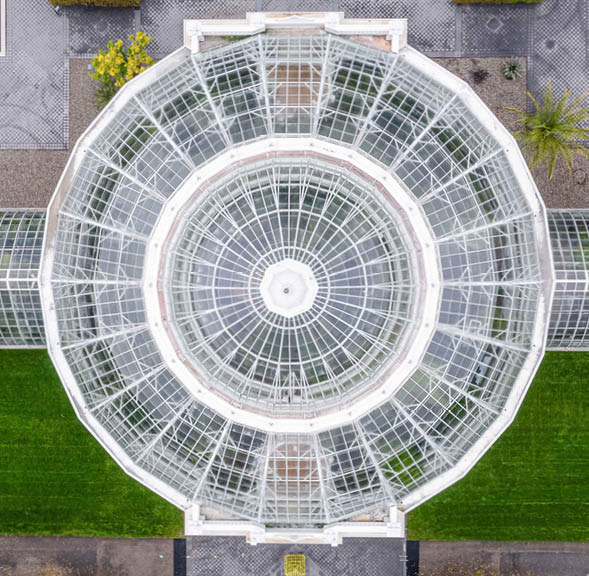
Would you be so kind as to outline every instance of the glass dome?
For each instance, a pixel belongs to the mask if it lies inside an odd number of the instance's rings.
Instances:
[[[164,291],[169,299],[169,317],[183,349],[203,373],[204,379],[228,392],[235,403],[249,405],[252,409],[309,414],[323,405],[339,403],[381,374],[393,359],[411,316],[415,281],[410,251],[392,211],[378,197],[378,191],[368,182],[336,165],[321,163],[308,157],[275,158],[259,162],[214,182],[197,196],[197,207],[180,216],[185,220],[166,250]]]
[[[125,86],[79,142],[53,199],[48,216],[41,286],[49,350],[81,419],[129,473],[184,509],[196,501],[235,517],[271,526],[315,527],[390,508],[409,509],[464,475],[512,420],[543,353],[551,286],[545,212],[516,144],[466,84],[407,46],[397,54],[363,38],[353,40],[319,30],[293,34],[268,32],[235,42],[220,39],[210,50],[194,53],[182,48]]]

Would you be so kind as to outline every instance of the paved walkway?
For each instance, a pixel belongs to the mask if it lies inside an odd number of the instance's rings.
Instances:
[[[445,542],[422,541],[422,542],[407,542],[408,555],[411,559],[406,576],[426,576],[431,573],[441,573],[445,567],[454,566],[452,573],[463,574],[455,567],[485,567],[490,574],[545,576],[587,576],[589,572],[589,543],[585,542],[572,543],[560,542],[489,542],[479,541]]]
[[[213,538],[191,537],[185,539],[59,538],[51,537],[0,537],[0,576],[283,576],[284,554],[303,552],[306,556],[307,576],[401,576],[404,551],[402,539],[345,539],[341,546],[334,548],[324,545],[259,545],[254,548],[238,537]],[[531,542],[496,542],[464,541],[460,542],[408,541],[406,550],[408,559],[407,576],[438,574],[446,567],[485,567],[491,574],[532,574],[536,576],[586,576],[589,572],[589,543]]]
[[[0,59],[0,149],[68,149],[70,142],[68,128],[68,58],[87,57],[105,45],[108,40],[125,36],[142,28],[154,37],[153,53],[161,58],[181,45],[183,18],[243,17],[247,11],[326,10],[341,10],[351,17],[406,17],[409,21],[409,43],[430,56],[529,56],[528,89],[535,94],[541,94],[550,79],[557,92],[569,87],[578,95],[589,88],[589,2],[585,0],[545,0],[542,4],[498,5],[456,5],[450,0],[142,0],[141,10],[76,7],[63,8],[58,16],[46,0],[7,0],[7,55]]]
[[[62,149],[68,147],[68,65],[66,54],[67,20],[56,16],[49,2],[36,0],[6,0],[6,55],[0,58],[0,148],[25,149]]]
[[[175,539],[77,538],[37,537],[0,537],[0,576],[185,576],[174,573],[174,553]]]
[[[187,576],[284,576],[284,555],[304,553],[306,560],[306,576],[404,576],[404,540],[391,538],[346,538],[338,548],[326,545],[270,544],[261,544],[254,547],[246,543],[245,538],[235,537],[216,538],[206,537],[188,537],[187,542]]]

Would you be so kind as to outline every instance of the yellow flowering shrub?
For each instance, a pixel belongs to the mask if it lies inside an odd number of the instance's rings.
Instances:
[[[99,50],[98,54],[93,58],[91,64],[94,71],[89,73],[90,77],[103,85],[96,91],[97,106],[101,107],[107,103],[120,87],[156,62],[147,53],[147,48],[152,38],[143,32],[138,32],[129,36],[130,45],[126,48],[121,38],[115,42],[109,40],[106,50]]]

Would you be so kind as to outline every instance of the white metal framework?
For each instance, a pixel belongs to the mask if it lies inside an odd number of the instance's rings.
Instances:
[[[38,282],[46,215],[46,211],[22,210],[0,210],[0,348],[24,347],[29,348],[45,346],[45,334]]]
[[[240,146],[238,162],[232,151],[220,154],[193,172],[162,211],[148,243],[146,258],[150,263],[143,277],[147,322],[158,348],[176,377],[201,400],[232,421],[250,426],[254,410],[257,428],[271,432],[312,432],[319,429],[346,424],[381,404],[383,397],[389,397],[412,372],[423,354],[423,343],[430,340],[440,297],[440,276],[434,240],[414,201],[385,170],[348,148],[311,138],[268,138]],[[366,228],[366,242],[379,230],[375,223],[390,215],[404,235],[406,262],[412,267],[411,302],[412,312],[404,337],[396,339],[395,348],[383,355],[380,362],[371,362],[377,371],[371,375],[360,362],[354,389],[330,398],[311,398],[307,393],[308,383],[304,375],[289,376],[282,381],[283,388],[297,389],[294,398],[261,398],[248,403],[246,396],[226,394],[228,386],[214,379],[201,377],[198,359],[186,351],[175,322],[169,322],[170,289],[168,285],[171,239],[183,230],[196,200],[215,190],[215,185],[228,175],[255,172],[252,167],[264,158],[268,165],[314,165],[320,161],[337,180],[352,171],[356,181],[362,183],[367,201],[372,198],[379,213],[373,226]],[[295,212],[306,213],[295,205],[280,208],[280,194],[275,194],[263,204],[249,203],[244,209],[258,210],[274,203],[284,222],[276,225],[274,241],[261,235],[255,244],[259,249],[273,242],[279,247],[297,250],[296,245],[305,239]],[[272,264],[263,265],[266,257],[258,254],[254,259],[266,268],[259,289],[262,299],[267,300],[265,280],[275,267],[286,264],[291,271],[294,264],[307,267],[301,260],[304,253],[299,250],[299,261],[286,258]],[[331,317],[329,309],[321,307],[312,318],[314,328],[324,323],[342,322]],[[292,363],[299,352],[285,337],[284,342]],[[219,249],[218,233],[205,238]],[[371,290],[387,289],[387,284],[373,283]],[[285,318],[290,327],[301,319]],[[330,204],[319,196],[318,200],[327,210]],[[406,280],[399,275],[395,280],[402,287]],[[203,182],[212,182],[210,192],[203,186]],[[344,355],[352,344],[345,340]],[[367,269],[380,265],[377,258]],[[312,196],[312,190],[306,186],[306,195]],[[314,251],[325,248],[317,244]],[[234,235],[242,230],[234,227]],[[282,309],[281,316],[290,316]],[[201,256],[197,263],[205,264]],[[325,372],[334,371],[330,365]]]
[[[548,219],[554,264],[555,286],[546,348],[554,349],[589,350],[589,210],[549,210]]]
[[[80,417],[127,471],[184,509],[200,503],[256,525],[297,529],[325,526],[367,513],[387,515],[391,505],[406,511],[464,475],[513,418],[543,353],[551,291],[551,264],[544,209],[515,142],[466,85],[407,46],[396,54],[364,38],[357,43],[316,28],[294,34],[268,32],[203,51],[179,50],[125,86],[79,142],[50,206],[41,279],[49,349]],[[405,340],[420,351],[405,362],[396,355]],[[160,332],[174,333],[179,346],[169,352],[160,342]],[[177,375],[190,364],[200,388]],[[326,412],[304,428],[291,415],[304,416]],[[404,369],[387,379],[382,374],[402,364]],[[361,404],[368,389],[381,395]],[[293,303],[284,303],[291,289],[299,295]]]

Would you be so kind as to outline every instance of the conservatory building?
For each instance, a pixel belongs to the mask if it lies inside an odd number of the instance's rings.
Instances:
[[[589,349],[589,212],[546,210],[516,143],[468,85],[407,45],[405,20],[346,20],[340,13],[284,14],[249,14],[244,21],[185,21],[185,45],[124,86],[76,144],[47,211],[9,210],[0,211],[0,346],[47,348],[79,418],[127,473],[185,511],[187,534],[245,534],[252,541],[339,542],[342,536],[403,536],[405,513],[464,476],[513,420],[546,349]]]

